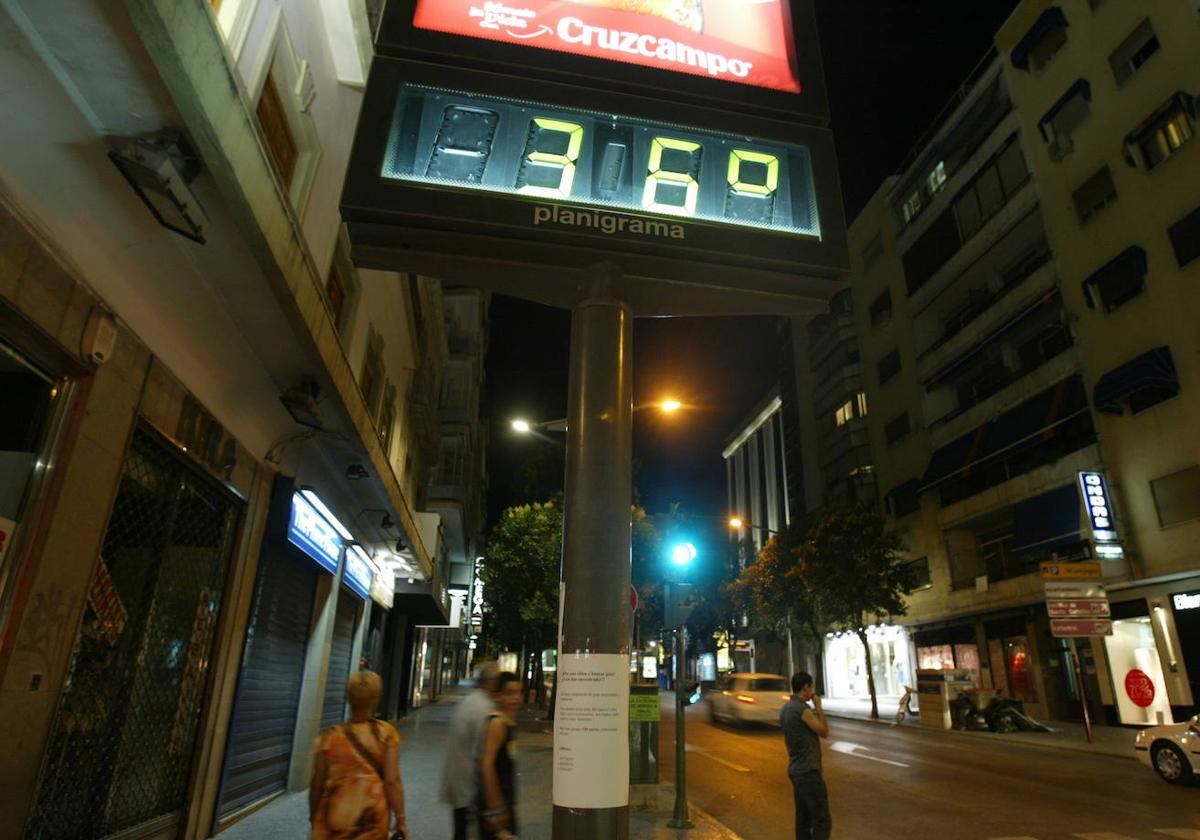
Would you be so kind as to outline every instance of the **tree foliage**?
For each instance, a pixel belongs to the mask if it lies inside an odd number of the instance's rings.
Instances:
[[[503,649],[540,649],[554,646],[557,628],[563,516],[561,504],[554,499],[546,502],[514,506],[504,510],[488,538],[481,578],[485,584],[490,611],[487,627],[488,640]]]

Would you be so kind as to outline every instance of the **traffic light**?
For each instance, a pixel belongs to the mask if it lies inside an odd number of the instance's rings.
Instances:
[[[696,548],[691,542],[680,542],[673,545],[670,551],[670,558],[672,563],[677,567],[686,567],[696,558],[698,553]]]
[[[683,625],[697,604],[697,596],[694,591],[693,585],[680,583],[668,583],[665,588],[665,608],[664,625],[671,628],[677,628]]]

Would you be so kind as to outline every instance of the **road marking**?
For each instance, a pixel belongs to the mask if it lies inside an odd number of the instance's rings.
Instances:
[[[685,744],[685,751],[698,753],[703,755],[714,761],[735,771],[743,773],[752,773],[751,769],[728,761],[718,756],[704,748],[689,744]]]
[[[905,768],[911,767],[908,764],[888,759],[867,755],[868,748],[852,742],[834,741],[830,746],[831,750],[845,754],[894,766]]]
[[[1188,828],[1173,828],[1169,829],[1154,829],[1155,833],[1161,834],[1181,840],[1200,840],[1200,830]]]

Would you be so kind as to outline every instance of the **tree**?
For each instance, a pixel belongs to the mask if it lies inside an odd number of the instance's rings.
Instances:
[[[858,507],[830,511],[816,521],[807,533],[807,539],[795,547],[799,560],[796,571],[810,595],[820,606],[820,617],[830,625],[846,626],[856,633],[864,649],[872,718],[878,718],[878,705],[867,630],[868,616],[903,615],[906,610],[904,598],[912,589],[903,566],[898,562],[903,546],[898,536],[887,528],[883,516],[874,508]]]

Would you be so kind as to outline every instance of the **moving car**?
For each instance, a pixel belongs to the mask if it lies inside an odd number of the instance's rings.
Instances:
[[[716,690],[708,695],[713,721],[742,725],[749,723],[767,723],[778,727],[781,708],[791,697],[787,678],[778,674],[762,673],[735,673],[726,674],[718,680]]]
[[[1150,727],[1139,732],[1135,740],[1135,751],[1140,761],[1155,770],[1164,781],[1173,784],[1188,783],[1194,779],[1200,766],[1200,714],[1185,723]]]

